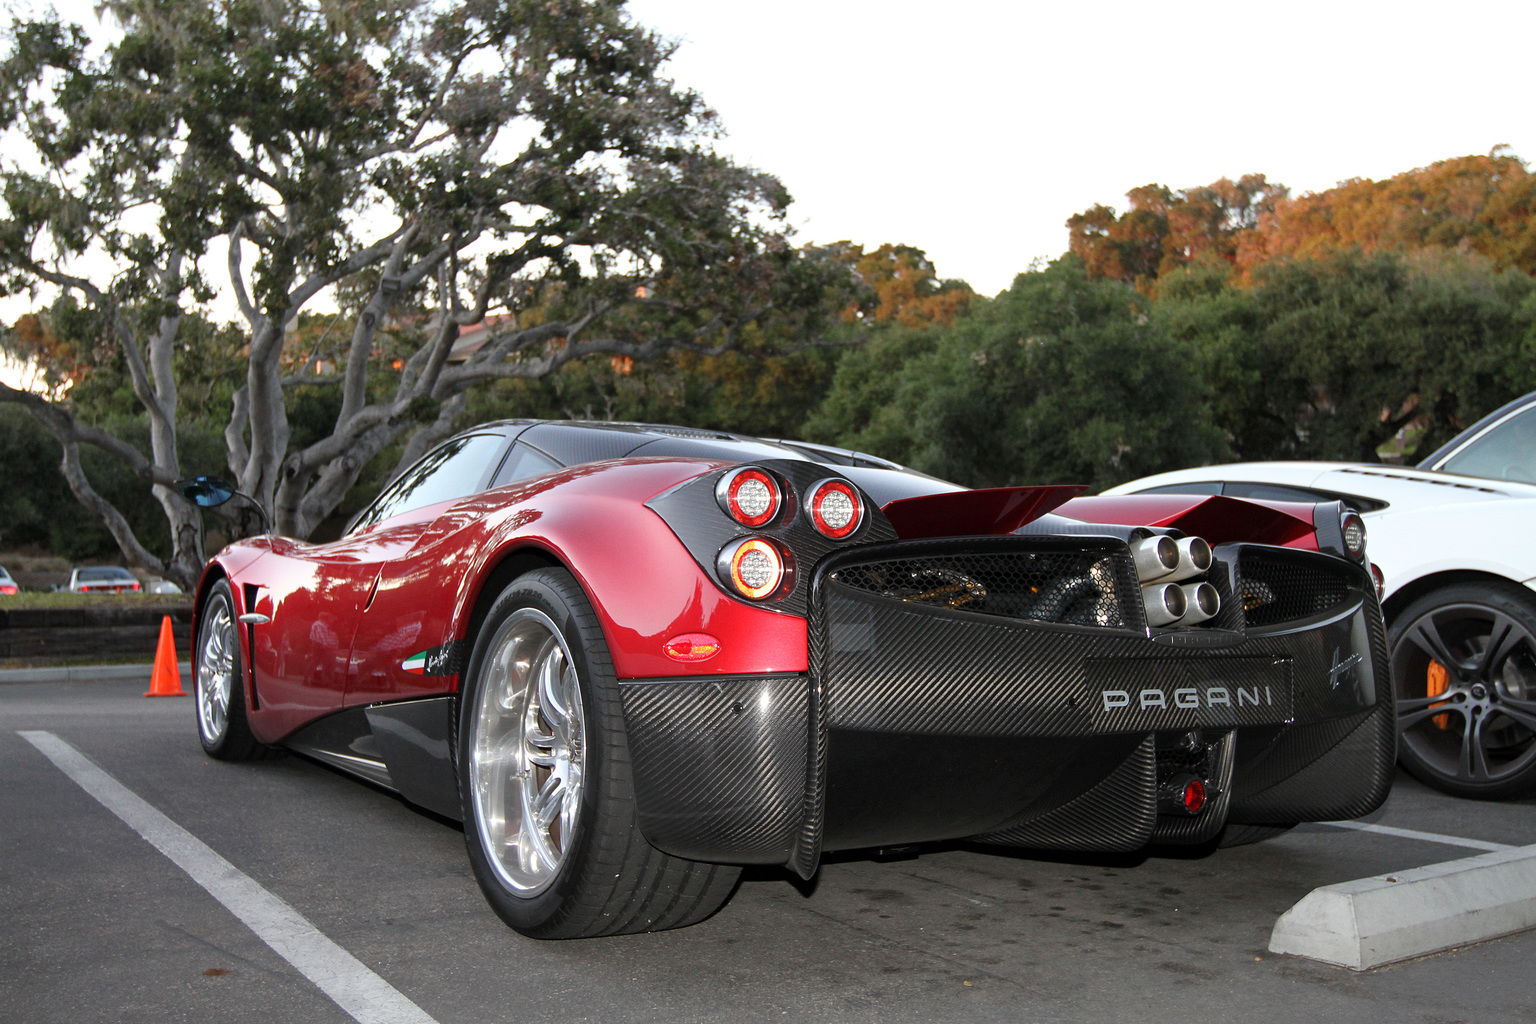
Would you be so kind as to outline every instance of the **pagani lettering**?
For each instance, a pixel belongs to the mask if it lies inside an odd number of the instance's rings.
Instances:
[[[1151,688],[1134,691],[1111,689],[1100,691],[1105,712],[1134,707],[1141,709],[1197,709],[1201,707],[1234,707],[1232,689],[1220,686],[1203,688],[1187,687],[1175,689],[1169,693],[1161,689]],[[1269,686],[1236,687],[1236,707],[1274,706],[1273,695]]]

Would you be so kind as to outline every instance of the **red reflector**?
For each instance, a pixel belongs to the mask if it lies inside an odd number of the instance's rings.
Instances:
[[[719,652],[721,644],[715,637],[700,633],[689,633],[676,636],[665,642],[664,651],[668,657],[681,662],[694,662],[706,660]]]
[[[1203,782],[1196,780],[1187,783],[1183,793],[1183,801],[1185,809],[1192,814],[1199,812],[1203,807],[1206,800],[1206,791]]]

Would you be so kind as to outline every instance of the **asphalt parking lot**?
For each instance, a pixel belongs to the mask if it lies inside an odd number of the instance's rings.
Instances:
[[[935,848],[907,861],[832,858],[810,886],[770,869],[751,873],[721,913],[690,930],[610,939],[540,944],[509,931],[486,908],[471,876],[458,828],[297,756],[235,766],[205,759],[196,741],[190,698],[144,700],[145,681],[0,685],[0,1022],[355,1021],[184,872],[49,760],[23,733],[55,736],[303,918],[421,1016],[380,1011],[374,1019],[450,1022],[589,1021],[1272,1021],[1276,1019],[1427,1022],[1536,1021],[1536,931],[1362,973],[1266,952],[1275,919],[1315,886],[1474,855],[1475,847],[1376,832],[1309,825],[1275,841],[1200,857],[1040,858],[963,847]],[[1491,805],[1455,800],[1401,778],[1375,824],[1479,843],[1536,844],[1536,798]]]

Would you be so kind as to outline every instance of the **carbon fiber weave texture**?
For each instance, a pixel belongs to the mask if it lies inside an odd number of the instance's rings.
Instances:
[[[650,843],[675,856],[736,863],[784,863],[789,860],[803,819],[806,790],[807,736],[807,684],[804,676],[737,677],[620,683],[620,688],[633,762],[640,828]]]
[[[1155,748],[1150,735],[1113,772],[1080,796],[1023,824],[975,837],[978,841],[1025,848],[1106,852],[1129,851],[1141,848],[1152,838],[1157,820]]]
[[[1236,746],[1236,732],[1229,732],[1209,744],[1201,771],[1195,772],[1206,781],[1208,798],[1202,811],[1198,815],[1160,814],[1151,841],[1179,845],[1197,844],[1214,838],[1226,823],[1230,805]],[[1159,784],[1163,781],[1160,765]]]
[[[1295,718],[1304,721],[1356,712],[1375,701],[1374,677],[1363,660],[1343,686],[1328,685],[1334,666],[1365,635],[1364,608],[1294,633],[1253,637],[1215,652],[1165,649],[1136,632],[1053,627],[987,618],[866,594],[827,580],[821,588],[827,607],[826,647],[821,670],[828,689],[827,719],[833,728],[963,735],[1075,736],[1101,733],[1223,727],[1245,724],[1241,706],[1185,708],[1174,706],[1173,691],[1178,685],[1274,686],[1273,665],[1278,662],[1289,664]],[[1165,708],[1146,709],[1140,696],[1150,675],[1163,689]],[[1110,708],[1104,694],[1109,689],[1137,695],[1131,707]],[[1261,724],[1270,718],[1249,716],[1247,724]]]
[[[810,583],[815,565],[828,554],[855,546],[894,540],[895,531],[879,509],[865,499],[866,522],[850,537],[838,542],[817,532],[799,506],[807,489],[821,479],[837,476],[836,467],[788,460],[760,460],[752,464],[770,470],[787,482],[786,507],[772,524],[753,530],[739,525],[720,508],[715,497],[715,485],[725,471],[712,472],[650,500],[647,505],[663,519],[711,579],[719,583],[715,565],[717,556],[728,543],[749,536],[767,537],[778,542],[793,555],[797,579],[792,591],[784,598],[762,602],[757,606],[802,617],[808,614]]]
[[[826,799],[828,754],[827,695],[824,670],[825,644],[825,605],[817,603],[810,620],[808,635],[808,664],[810,668],[808,714],[806,726],[807,767],[801,812],[788,867],[807,881],[816,873],[822,853]]]
[[[1382,684],[1373,688],[1377,706],[1366,712],[1286,729],[1274,737],[1240,735],[1230,817],[1235,822],[1269,824],[1313,820],[1335,820],[1357,817],[1377,808],[1386,798],[1394,778],[1397,737],[1395,710],[1390,694],[1385,630],[1378,612],[1362,616],[1361,628],[1366,632],[1372,673]]]

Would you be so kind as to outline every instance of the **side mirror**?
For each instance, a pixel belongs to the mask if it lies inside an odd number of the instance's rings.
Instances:
[[[229,501],[236,492],[233,485],[221,479],[207,476],[201,476],[179,482],[179,487],[181,494],[202,508],[217,507]]]

